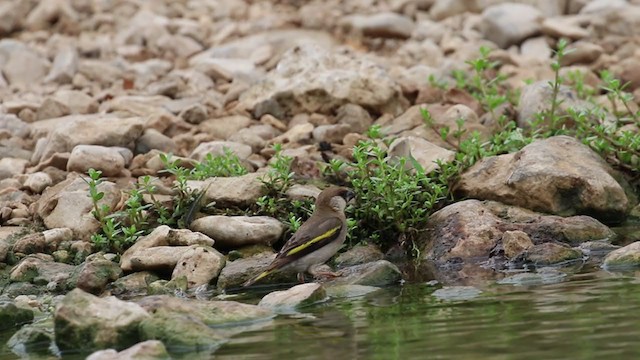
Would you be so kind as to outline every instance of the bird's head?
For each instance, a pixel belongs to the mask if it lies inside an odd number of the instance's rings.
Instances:
[[[344,187],[340,187],[332,186],[322,191],[319,195],[316,201],[316,209],[321,209],[330,210],[338,212],[343,212],[348,202],[355,197],[355,193],[351,189]]]

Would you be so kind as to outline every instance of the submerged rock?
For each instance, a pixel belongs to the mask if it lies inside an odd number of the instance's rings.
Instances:
[[[18,307],[11,301],[4,299],[0,299],[0,330],[4,330],[12,328],[16,326],[24,324],[30,322],[34,319],[34,313],[32,310]]]
[[[148,340],[139,343],[129,348],[119,352],[113,349],[102,350],[94,352],[85,359],[88,360],[133,360],[140,359],[151,360],[156,359],[158,360],[171,358],[166,348],[162,342],[157,340]]]
[[[7,347],[15,354],[22,357],[29,357],[29,355],[40,354],[44,355],[47,354],[51,355],[50,350],[54,341],[53,318],[48,318],[43,321],[39,321],[35,323],[22,326],[7,342]]]
[[[471,300],[477,297],[482,294],[482,291],[474,287],[470,286],[446,286],[442,288],[435,290],[431,295],[441,300],[448,301],[462,301]]]
[[[332,285],[344,285],[348,284],[352,285],[385,286],[394,284],[401,280],[402,274],[400,270],[393,264],[385,260],[379,260],[377,261],[371,262],[344,268],[338,272],[342,275],[328,282],[327,281],[327,286]]]
[[[155,313],[152,317],[146,319],[140,323],[139,331],[142,338],[152,340],[159,340],[166,345],[169,350],[177,352],[192,351],[215,350],[224,343],[227,339],[219,333],[196,318],[186,314],[167,312]]]
[[[112,296],[100,298],[78,289],[74,289],[66,295],[62,301],[56,308],[54,318],[56,343],[62,351],[69,350],[89,350],[107,348],[124,349],[140,341],[139,324],[150,316],[142,307],[137,304],[120,300]]]

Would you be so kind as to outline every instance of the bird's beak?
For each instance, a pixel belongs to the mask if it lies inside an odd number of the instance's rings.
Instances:
[[[356,195],[354,191],[350,190],[349,189],[345,195],[345,196],[347,203],[354,199]]]

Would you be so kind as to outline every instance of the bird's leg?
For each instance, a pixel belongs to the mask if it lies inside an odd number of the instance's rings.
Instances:
[[[300,272],[301,273],[297,273],[297,278],[300,283],[305,283],[305,278],[304,273]]]
[[[308,272],[315,278],[330,279],[342,276],[342,272],[334,272],[328,265],[322,264],[313,265],[309,267]]]

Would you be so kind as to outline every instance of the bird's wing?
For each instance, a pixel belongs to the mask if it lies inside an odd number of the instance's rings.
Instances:
[[[318,222],[309,220],[302,225],[298,230],[287,242],[267,269],[243,284],[244,287],[248,286],[290,263],[320,248],[333,241],[339,236],[344,225],[342,220],[337,217],[328,217]]]
[[[278,254],[272,265],[275,268],[279,268],[308,254],[330,243],[338,237],[342,229],[343,223],[339,217],[328,217],[316,223],[308,221],[290,238]]]

